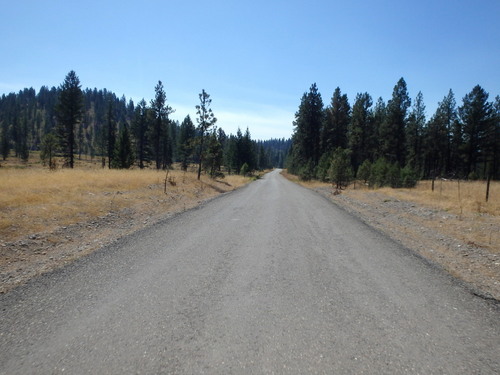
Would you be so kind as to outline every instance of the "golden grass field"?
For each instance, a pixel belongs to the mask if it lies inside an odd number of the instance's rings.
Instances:
[[[196,201],[226,191],[232,190],[248,182],[249,178],[231,175],[218,182],[204,176],[198,182],[195,171],[185,172],[178,170],[170,170],[168,174],[167,191],[165,192],[165,184],[166,172],[148,169],[120,170],[98,168],[89,163],[74,169],[61,169],[51,171],[36,164],[23,168],[9,166],[4,163],[0,170],[0,241],[13,241],[23,236],[43,231],[50,231],[57,227],[70,225],[79,222],[83,222],[102,215],[125,208],[132,207],[137,210],[151,206],[151,202],[159,202],[162,210],[168,211],[170,206],[182,200],[184,205],[193,206],[189,201]]]
[[[486,181],[451,181],[435,181],[434,191],[432,191],[432,181],[420,181],[416,187],[412,189],[399,189],[383,188],[378,190],[397,199],[408,200],[420,204],[430,205],[438,209],[459,215],[470,214],[479,214],[484,213],[496,216],[500,215],[500,182],[496,181],[491,181],[488,202],[485,201],[486,193]]]
[[[396,189],[390,188],[371,189],[362,183],[351,184],[345,192],[352,195],[354,192],[375,191],[397,199],[410,201],[415,203],[433,207],[442,210],[459,215],[474,214],[479,214],[484,213],[495,216],[500,216],[500,181],[491,181],[488,202],[485,201],[486,193],[486,181],[435,180],[434,191],[432,191],[432,181],[425,180],[419,182],[415,188]],[[300,181],[297,176],[290,175],[286,175],[287,178],[306,187],[315,188],[330,186],[330,184],[318,181]]]

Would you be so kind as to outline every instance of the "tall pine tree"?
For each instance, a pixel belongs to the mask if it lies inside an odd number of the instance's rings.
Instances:
[[[492,162],[495,139],[495,120],[492,103],[487,101],[489,96],[481,86],[477,85],[463,99],[463,104],[458,110],[462,124],[463,136],[463,157],[465,161],[465,173],[467,177],[472,178],[480,175],[485,176],[487,163]],[[478,168],[481,162],[483,166],[482,170]]]
[[[210,128],[215,124],[217,120],[213,113],[212,109],[210,108],[211,102],[210,96],[203,88],[202,93],[199,94],[200,104],[196,106],[197,112],[197,117],[199,140],[199,160],[198,175],[197,174],[198,181],[201,177],[201,173],[203,161],[204,153],[204,142]]]
[[[169,120],[168,116],[173,112],[172,108],[166,104],[166,94],[162,82],[158,80],[158,83],[155,87],[155,98],[151,102],[151,108],[154,114],[154,120],[151,134],[151,140],[153,156],[157,169],[160,169],[168,164],[170,164],[172,155],[169,146],[170,139],[168,130]]]
[[[66,76],[64,81],[60,87],[59,99],[56,107],[57,127],[57,133],[63,155],[65,159],[65,163],[69,168],[74,168],[74,155],[76,150],[75,129],[81,120],[83,113],[83,94],[81,89],[80,80],[74,71],[70,71]]]
[[[342,95],[339,87],[337,87],[333,94],[330,106],[325,109],[325,119],[322,130],[321,139],[322,153],[329,153],[338,148],[347,148],[348,142],[348,138],[347,134],[350,121],[351,109],[349,104],[347,94]]]
[[[348,130],[348,146],[352,152],[351,157],[354,170],[358,170],[358,168],[363,162],[363,161],[371,159],[374,151],[374,145],[373,116],[370,109],[372,105],[372,97],[367,93],[359,93],[353,106],[351,122],[350,122]]]
[[[320,140],[324,117],[323,102],[315,82],[310,88],[308,93],[303,94],[299,108],[295,115],[294,128],[294,133],[292,137],[293,144],[288,166],[289,170],[293,173],[298,173],[304,175],[301,177],[310,178],[314,176],[314,168],[318,165],[321,154]]]
[[[405,162],[405,138],[407,115],[407,111],[411,104],[411,101],[408,94],[405,80],[401,78],[394,87],[392,98],[387,105],[387,110],[385,118],[380,127],[379,132],[379,137],[381,156],[398,163],[399,166],[404,166]]]

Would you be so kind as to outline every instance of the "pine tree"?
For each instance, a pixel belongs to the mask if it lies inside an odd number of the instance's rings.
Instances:
[[[360,94],[356,95],[356,100],[353,106],[351,122],[350,122],[348,130],[348,144],[349,148],[352,152],[351,157],[354,170],[357,170],[362,162],[373,157],[374,150],[373,117],[370,108],[372,105],[372,101],[371,96],[367,93]]]
[[[495,115],[493,129],[494,127],[494,139],[493,143],[494,147],[492,157],[493,155],[493,162],[491,166],[491,170],[489,176],[495,179],[500,179],[500,97],[498,94],[495,99],[494,108]]]
[[[347,133],[350,120],[350,113],[351,109],[346,94],[342,95],[339,87],[337,87],[333,94],[330,106],[325,109],[325,120],[322,128],[321,137],[321,149],[322,153],[331,152],[339,147],[343,148],[347,148],[348,142]]]
[[[184,119],[180,126],[178,145],[178,153],[181,164],[181,169],[185,171],[187,170],[194,148],[194,142],[196,135],[196,129],[189,115],[187,115]]]
[[[135,163],[135,158],[131,142],[130,134],[128,128],[127,124],[124,124],[118,138],[118,140],[115,145],[113,161],[113,167],[120,169],[128,169]]]
[[[199,140],[199,156],[198,181],[201,177],[201,171],[203,162],[204,152],[204,142],[209,130],[211,126],[215,125],[217,120],[213,113],[212,109],[210,108],[211,102],[210,95],[206,93],[203,88],[202,93],[199,94],[200,104],[196,106],[197,112],[197,117]]]
[[[297,173],[301,174],[302,169],[305,173],[304,177],[314,174],[313,170],[318,165],[321,154],[320,139],[324,116],[323,102],[321,96],[315,83],[310,88],[309,92],[303,94],[299,108],[295,115],[294,128],[294,133],[292,137],[293,144],[290,159],[288,163],[288,168],[291,173]]]
[[[350,162],[350,151],[342,148],[338,148],[334,151],[329,172],[329,177],[332,184],[335,184],[337,189],[341,189],[347,187],[353,177],[353,173],[352,168]]]
[[[131,129],[135,139],[136,150],[137,160],[139,164],[139,168],[141,169],[145,168],[145,164],[149,159],[149,150],[148,127],[149,129],[148,112],[149,110],[147,106],[146,102],[143,98],[137,105],[135,109],[134,120],[132,124],[132,129]]]
[[[486,170],[486,164],[489,160],[492,153],[492,144],[494,144],[494,137],[495,131],[491,131],[495,123],[492,103],[487,102],[489,96],[481,86],[477,85],[472,90],[472,91],[463,98],[463,105],[458,109],[463,128],[463,157],[465,161],[465,173],[468,178],[473,178]],[[479,170],[478,166],[481,161],[484,167],[483,171]]]
[[[114,116],[112,100],[109,100],[108,105],[107,117],[106,126],[106,138],[105,143],[107,147],[108,168],[112,168],[114,164],[113,160],[115,155],[116,135],[116,122]]]
[[[168,117],[173,111],[171,107],[166,104],[166,95],[161,81],[158,81],[158,83],[155,87],[155,97],[151,102],[151,108],[154,114],[154,120],[151,135],[151,139],[153,155],[156,164],[156,168],[160,169],[171,162],[171,148],[169,148],[169,142],[171,142],[169,135],[168,128],[169,121]]]
[[[223,150],[222,145],[219,139],[219,134],[216,128],[213,128],[206,137],[206,141],[207,145],[205,154],[204,159],[204,168],[209,174],[211,178],[224,177],[223,173],[220,170],[223,158]]]
[[[419,92],[416,98],[411,112],[409,116],[406,131],[406,163],[411,168],[420,170],[421,166],[422,152],[421,147],[422,133],[426,123],[425,114],[425,106],[423,100],[423,94]]]
[[[59,100],[56,107],[56,115],[58,123],[57,128],[57,134],[59,138],[61,149],[65,160],[65,164],[71,168],[74,168],[74,155],[76,146],[75,139],[75,127],[80,123],[83,113],[83,94],[81,89],[80,80],[74,71],[70,71],[67,75],[64,81],[60,87],[60,91]]]
[[[4,159],[5,161],[9,154],[10,150],[10,149],[9,126],[7,121],[3,121],[2,123],[1,130],[0,153],[2,157],[3,161]]]
[[[395,86],[393,91],[392,98],[387,105],[387,112],[384,120],[379,130],[379,139],[381,147],[381,154],[385,157],[397,162],[402,167],[405,163],[405,136],[407,111],[411,104],[411,101],[408,95],[406,82],[402,77]]]
[[[385,121],[387,113],[387,107],[383,99],[379,97],[374,107],[373,114],[373,142],[374,148],[373,161],[383,157],[382,144],[380,138],[380,134],[382,133],[381,129]]]
[[[447,96],[439,103],[435,113],[425,127],[424,142],[424,155],[425,161],[424,176],[430,178],[453,172],[451,168],[452,163],[451,160],[452,149],[451,142],[451,136],[457,117],[453,92],[450,90]],[[454,148],[458,150],[459,146]]]
[[[56,136],[52,133],[48,133],[42,138],[40,158],[45,166],[47,162],[50,169],[55,169],[55,162],[54,158],[56,154],[57,150],[58,141]]]

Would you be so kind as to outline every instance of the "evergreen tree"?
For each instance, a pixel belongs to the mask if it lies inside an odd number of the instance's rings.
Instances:
[[[206,137],[206,141],[207,145],[206,150],[204,157],[204,165],[205,169],[209,174],[211,178],[222,177],[224,176],[220,170],[223,158],[223,150],[222,145],[219,139],[220,133],[218,133],[216,128],[213,128]]]
[[[329,173],[331,164],[333,157],[333,152],[327,152],[323,153],[318,164],[316,171],[316,178],[324,182],[328,181],[330,177]]]
[[[357,94],[355,102],[353,106],[351,122],[350,122],[348,130],[348,144],[349,148],[352,152],[351,155],[352,163],[354,170],[357,170],[362,162],[373,157],[374,149],[374,139],[375,135],[373,132],[373,117],[370,108],[372,105],[372,97],[367,93]]]
[[[425,106],[423,100],[423,94],[419,92],[416,98],[411,112],[409,116],[406,131],[406,162],[411,168],[420,169],[422,156],[421,144],[422,134],[426,122],[425,115]]]
[[[424,146],[425,144],[424,155],[425,160],[424,176],[428,178],[432,178],[452,172],[451,167],[451,156],[452,152],[451,141],[451,134],[455,123],[457,119],[454,96],[451,89],[446,97],[439,103],[435,113],[424,129],[425,130],[424,139]],[[454,147],[458,150],[459,146]]]
[[[151,135],[151,139],[153,155],[156,164],[156,168],[159,169],[171,163],[172,150],[169,146],[170,139],[168,129],[169,120],[168,117],[173,111],[171,107],[166,104],[166,95],[161,81],[158,81],[158,83],[155,87],[155,97],[151,102],[151,106],[154,116],[154,120]]]
[[[57,152],[58,140],[56,136],[52,133],[48,133],[42,138],[40,158],[45,166],[46,163],[48,163],[50,169],[55,169],[55,162],[54,158]]]
[[[314,168],[318,165],[321,154],[320,142],[320,138],[324,117],[323,102],[321,96],[315,83],[310,88],[309,92],[303,94],[299,108],[295,115],[294,128],[294,132],[292,138],[292,149],[288,166],[291,173],[300,173],[301,170],[305,171],[307,175],[314,175]]]
[[[194,143],[196,135],[196,129],[189,115],[187,115],[183,121],[180,126],[178,145],[178,153],[181,164],[181,169],[186,171],[190,162],[194,148],[195,144]]]
[[[243,165],[245,162],[248,166],[248,171],[251,172],[256,169],[256,151],[254,147],[254,142],[252,141],[249,129],[247,126],[245,133],[242,138],[240,145],[239,156],[240,154],[240,161]]]
[[[0,153],[2,157],[3,161],[4,159],[5,161],[9,154],[10,150],[9,128],[9,126],[7,121],[2,122],[0,137],[1,135],[0,148]]]
[[[204,152],[204,142],[210,128],[212,126],[216,123],[217,119],[215,117],[211,108],[210,109],[211,102],[210,95],[206,93],[203,88],[202,93],[199,94],[200,104],[196,106],[197,112],[197,117],[199,140],[199,156],[198,181],[201,177],[201,171],[203,162]]]
[[[166,169],[170,167],[173,162],[173,157],[174,151],[173,144],[172,131],[172,127],[174,126],[173,122],[168,118],[165,122],[164,132],[161,140],[162,160],[162,169]]]
[[[115,155],[116,135],[116,122],[114,116],[113,105],[111,100],[109,100],[108,105],[106,128],[106,138],[105,143],[107,147],[108,168],[112,168],[114,164],[115,164],[113,160]]]
[[[346,94],[342,95],[339,87],[337,87],[333,94],[330,106],[325,109],[325,120],[322,128],[321,139],[321,147],[322,153],[327,152],[331,152],[339,147],[343,148],[347,148],[348,144],[347,132],[350,121],[350,113],[351,109]]]
[[[380,138],[381,131],[382,125],[385,121],[387,113],[387,108],[385,103],[383,99],[379,97],[374,107],[373,114],[373,131],[374,135],[373,139],[374,147],[374,152],[372,156],[373,161],[383,156],[382,145]]]
[[[147,106],[146,102],[143,98],[137,105],[135,109],[134,121],[131,129],[135,139],[136,152],[138,164],[140,169],[145,168],[145,164],[149,159],[149,148],[148,127],[149,129],[148,112],[149,110]]]
[[[113,167],[120,169],[128,169],[135,163],[135,158],[133,150],[129,131],[128,127],[125,123],[121,130],[119,135],[118,140],[115,145],[113,161]]]
[[[494,108],[494,114],[495,112],[494,121],[494,126],[493,124],[494,132],[494,139],[493,143],[494,147],[492,157],[493,155],[493,162],[491,166],[491,170],[489,176],[495,179],[500,179],[500,97],[498,94],[495,99]]]
[[[60,91],[59,100],[56,107],[56,115],[58,123],[57,128],[57,134],[59,138],[61,149],[66,163],[70,168],[74,168],[75,138],[75,128],[81,120],[83,113],[83,95],[80,84],[80,80],[74,71],[70,71],[60,87]]]
[[[356,177],[361,180],[365,183],[367,183],[370,177],[372,165],[370,161],[367,158],[359,167],[357,171]]]
[[[482,162],[485,170],[487,162],[492,158],[493,152],[492,152],[494,141],[494,116],[493,108],[492,104],[487,101],[489,96],[481,86],[477,85],[472,90],[472,91],[463,98],[463,104],[458,110],[462,124],[463,134],[463,157],[465,161],[465,174],[470,178],[484,171],[478,170],[478,164]]]
[[[405,142],[406,120],[407,111],[411,104],[411,101],[408,95],[406,82],[402,77],[395,86],[393,91],[392,98],[387,105],[387,112],[379,130],[379,139],[381,147],[381,154],[385,157],[397,162],[402,167],[405,163]]]
[[[335,184],[337,189],[341,189],[347,187],[353,177],[353,173],[352,168],[350,162],[350,151],[342,148],[338,148],[334,151],[329,172],[329,177],[332,184]]]
[[[269,164],[270,164],[268,154],[267,154],[263,145],[264,144],[260,144],[259,146],[258,161],[257,166],[258,164],[258,169],[262,171],[270,167]]]

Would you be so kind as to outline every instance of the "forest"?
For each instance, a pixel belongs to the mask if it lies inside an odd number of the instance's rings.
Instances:
[[[287,162],[288,171],[305,179],[318,179],[335,183],[339,189],[355,178],[373,186],[411,187],[420,179],[452,178],[461,179],[500,179],[500,97],[496,96],[493,102],[488,101],[489,94],[478,84],[464,98],[458,107],[452,90],[445,96],[430,119],[426,119],[423,95],[420,91],[412,103],[405,80],[401,78],[394,87],[391,99],[386,102],[380,97],[375,103],[369,93],[358,93],[352,106],[338,87],[334,91],[329,105],[325,107],[321,96],[315,83],[302,97],[295,116],[292,146]]]
[[[426,110],[422,92],[418,93],[412,102],[403,77],[394,86],[391,99],[386,102],[380,97],[375,103],[369,93],[358,93],[352,106],[338,86],[334,91],[329,105],[325,106],[315,83],[303,94],[295,118],[292,139],[252,140],[249,129],[228,135],[217,124],[216,115],[212,112],[210,95],[203,90],[199,95],[200,104],[196,105],[197,115],[194,120],[187,115],[181,123],[170,118],[174,110],[168,105],[165,90],[161,81],[154,87],[154,98],[148,104],[144,99],[137,103],[103,89],[82,89],[78,76],[72,70],[59,87],[41,87],[38,93],[32,88],[0,96],[0,153],[3,160],[12,157],[27,161],[31,152],[39,152],[44,165],[53,168],[60,166],[73,168],[74,158],[96,160],[105,168],[146,168],[167,169],[177,162],[184,171],[191,165],[199,165],[199,173],[203,171],[213,177],[222,177],[224,173],[245,174],[274,167],[285,168],[304,179],[317,179],[331,182],[342,188],[355,178],[373,186],[412,187],[420,179],[500,179],[500,96],[489,102],[489,94],[478,84],[466,95],[458,107],[453,90],[449,90],[430,119],[426,119]]]
[[[200,96],[200,105],[196,106],[198,117],[192,120],[188,114],[181,123],[168,117],[174,110],[168,105],[165,90],[160,80],[154,89],[154,98],[149,104],[143,99],[137,104],[124,96],[120,97],[106,89],[81,89],[80,79],[72,70],[58,88],[42,86],[38,92],[29,87],[16,93],[3,94],[0,99],[0,153],[3,161],[12,156],[26,162],[32,152],[38,151],[45,166],[52,168],[74,166],[74,158],[96,160],[105,168],[147,168],[166,169],[178,162],[184,171],[189,165],[199,164],[205,172],[214,177],[228,173],[245,174],[273,167],[283,167],[292,140],[282,139],[252,140],[248,127],[243,133],[239,128],[236,134],[226,134],[222,128],[216,126],[216,118],[210,107],[210,95],[203,90]],[[208,114],[212,114],[211,123],[207,122]]]

